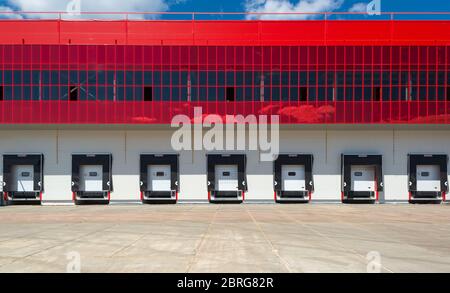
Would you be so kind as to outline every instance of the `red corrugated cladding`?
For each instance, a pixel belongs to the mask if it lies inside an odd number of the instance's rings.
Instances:
[[[444,72],[447,78],[450,64],[447,54],[450,41],[450,21],[321,21],[317,20],[297,21],[74,21],[52,20],[2,20],[0,24],[0,45],[5,45],[2,50],[1,70],[22,70],[29,68],[41,71],[50,68],[60,70],[68,68],[94,70],[102,67],[117,71],[125,62],[133,70],[142,69],[142,64],[131,56],[144,56],[142,48],[138,48],[118,62],[119,53],[124,51],[116,45],[162,46],[224,46],[236,51],[237,47],[246,46],[281,55],[289,59],[286,64],[278,60],[278,56],[262,59],[265,70],[277,70],[280,66],[290,71],[303,67],[312,71],[324,70],[330,72],[341,70],[354,73],[358,69],[369,73],[391,71],[396,67],[410,75],[419,71],[434,72]],[[381,124],[385,123],[434,124],[450,123],[448,116],[450,109],[449,97],[433,101],[428,99],[429,90],[425,101],[394,101],[391,92],[389,101],[363,101],[339,101],[238,101],[231,103],[220,101],[203,102],[163,101],[144,102],[140,101],[25,101],[4,100],[0,102],[0,124],[150,124],[169,123],[174,114],[187,114],[192,116],[194,106],[202,106],[204,114],[279,114],[282,123],[312,124],[317,123],[364,123]],[[172,54],[167,65],[164,58],[145,65],[153,70],[176,70],[177,66],[190,69],[204,67],[202,70],[222,71],[221,66],[235,70],[259,70],[255,61],[220,60],[226,58],[218,53],[214,63],[201,64],[197,61]],[[313,46],[304,64],[298,49],[298,57],[286,55],[275,46],[288,49],[292,46]],[[318,54],[318,46],[332,49],[334,60],[313,58]],[[396,56],[391,49],[396,46],[403,46],[396,61],[391,57],[386,63],[381,56]],[[111,63],[99,60],[109,53],[102,45],[107,45],[113,52],[114,59]],[[415,56],[412,51],[425,53],[414,57],[416,63],[411,62],[412,57],[402,60],[402,52],[407,52],[408,56]],[[82,49],[83,45],[101,45],[87,48],[95,53]],[[438,85],[427,83],[423,86],[435,88],[438,92]],[[71,61],[62,59],[75,54],[77,58]],[[182,52],[179,48],[167,48],[169,52]],[[338,46],[342,46],[344,54],[338,54]],[[343,85],[348,90],[353,90],[351,85]],[[49,48],[45,45],[61,45]],[[98,56],[92,61],[89,56]],[[367,87],[379,86],[370,83]],[[342,64],[337,58],[344,58]],[[39,45],[36,50],[31,45]],[[374,46],[383,46],[382,50]],[[198,54],[198,47],[193,49]]]

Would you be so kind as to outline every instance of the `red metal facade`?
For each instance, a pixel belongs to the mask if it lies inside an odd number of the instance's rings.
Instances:
[[[441,124],[450,123],[450,77],[448,73],[450,66],[450,21],[188,21],[64,21],[60,20],[22,21],[0,21],[0,75],[1,81],[0,124],[167,124],[177,114],[193,115],[194,106],[202,107],[203,114],[239,114],[243,115],[278,114],[281,123],[304,124],[363,123]],[[231,89],[234,101],[225,101]],[[71,93],[76,90],[76,100],[70,101]],[[151,100],[144,101],[150,90]]]
[[[373,21],[347,20],[338,21],[332,20],[325,21],[319,20],[295,21],[133,21],[129,20],[105,21],[24,20],[0,21],[0,29],[2,33],[0,44],[24,44],[53,45],[57,44],[100,45],[176,45],[187,46],[191,45],[206,46],[251,46],[328,45],[356,45],[360,46],[391,45],[448,45],[450,38],[450,21],[413,21],[403,20],[393,21],[377,20]]]

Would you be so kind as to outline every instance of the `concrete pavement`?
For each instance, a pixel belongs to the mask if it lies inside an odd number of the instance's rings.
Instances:
[[[65,272],[78,267],[82,272],[365,272],[370,271],[395,272],[450,272],[450,205],[339,205],[335,204],[283,205],[268,204],[216,205],[177,205],[46,206],[9,206],[0,208],[0,272]]]

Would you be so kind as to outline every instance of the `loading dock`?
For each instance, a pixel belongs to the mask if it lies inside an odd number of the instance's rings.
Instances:
[[[351,202],[369,202],[373,203],[379,200],[379,193],[383,191],[382,170],[382,155],[367,155],[341,154],[342,190],[342,202],[346,203]]]
[[[246,168],[246,156],[238,154],[228,155],[221,155],[211,154],[207,156],[207,170],[208,198],[210,202],[232,201],[241,202],[245,200],[245,192],[247,191]]]
[[[140,183],[141,199],[144,203],[157,202],[176,202],[178,198],[179,186],[179,162],[177,154],[141,154],[140,159]]]
[[[81,203],[87,201],[97,201],[105,203],[109,203],[110,197],[110,193],[113,189],[112,180],[112,154],[72,154],[72,184],[73,200],[77,203]]]
[[[313,155],[307,154],[283,154],[278,156],[277,160],[274,161],[274,194],[276,202],[309,202],[311,199],[311,195],[314,190],[313,178],[312,173]]]
[[[3,156],[3,182],[4,200],[13,202],[20,201],[32,201],[39,202],[42,200],[43,184],[43,154],[9,154]]]
[[[432,201],[438,202],[445,201],[446,194],[448,191],[448,182],[447,169],[448,155],[444,154],[408,154],[408,172],[409,180],[408,184],[409,188],[409,202]]]

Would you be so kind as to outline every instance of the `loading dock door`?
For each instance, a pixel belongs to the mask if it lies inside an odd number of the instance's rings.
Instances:
[[[438,192],[441,190],[441,186],[440,169],[439,165],[417,165],[417,191],[433,191]]]
[[[171,191],[171,165],[149,165],[147,170],[148,178],[148,183],[147,187],[148,191]]]
[[[352,191],[375,191],[375,186],[376,182],[375,177],[375,166],[353,165],[351,167],[351,187]]]
[[[216,165],[215,168],[215,176],[216,180],[215,184],[218,191],[235,191],[239,190],[238,181],[238,166],[236,165]]]
[[[34,190],[34,166],[32,165],[16,165],[12,167],[12,189],[16,192],[33,192]]]
[[[305,165],[282,165],[282,191],[306,191],[305,176]]]
[[[103,191],[103,165],[81,165],[80,168],[81,177],[80,184],[80,191],[91,192],[96,192]]]

